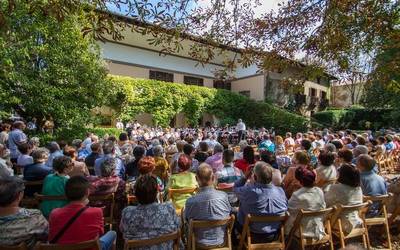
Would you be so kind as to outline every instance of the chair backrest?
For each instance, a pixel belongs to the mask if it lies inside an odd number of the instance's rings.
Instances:
[[[39,201],[39,202],[44,201],[52,201],[67,200],[66,196],[55,196],[47,195],[43,195],[36,193],[34,195],[35,199]]]
[[[104,219],[105,223],[113,223],[113,218],[115,203],[115,194],[113,193],[108,193],[110,194],[98,195],[90,195],[89,197],[89,201],[92,206],[96,206],[96,202],[100,202],[104,204],[109,204],[108,209],[109,210],[103,213],[105,214]]]
[[[81,250],[94,249],[99,250],[101,249],[100,244],[98,239],[78,243],[70,244],[51,244],[41,243],[37,243],[35,250]]]
[[[221,220],[206,221],[194,220],[190,220],[189,225],[189,234],[188,238],[189,241],[188,246],[191,246],[191,250],[195,250],[196,248],[196,242],[195,231],[196,229],[205,228],[212,228],[217,227],[226,226],[225,237],[225,246],[229,248],[230,250],[232,247],[231,238],[231,234],[233,226],[235,220],[235,216],[231,214],[231,216],[225,219]]]
[[[389,193],[385,195],[375,196],[364,196],[363,199],[365,201],[370,201],[373,203],[372,206],[375,206],[379,208],[379,210],[378,214],[375,214],[374,217],[386,217],[387,215],[387,211],[386,209],[393,195],[392,193]]]
[[[302,220],[307,218],[318,217],[322,218],[323,223],[326,229],[327,229],[325,237],[315,242],[311,241],[307,243],[307,242],[303,245],[313,245],[314,243],[319,244],[326,242],[332,241],[330,221],[333,214],[333,208],[328,208],[317,211],[306,211],[302,209],[299,212],[295,220],[292,228],[290,233],[289,234],[289,243],[288,243],[290,246],[290,240],[298,230],[299,234],[301,243],[305,241],[305,236],[304,238],[303,231]]]
[[[165,242],[174,241],[173,250],[178,250],[179,246],[180,236],[180,232],[179,230],[172,233],[167,234],[154,238],[150,239],[138,240],[125,240],[124,249],[125,250],[133,249],[135,248],[147,246],[158,245]]]
[[[28,250],[28,249],[25,243],[24,242],[22,243],[18,244],[20,245],[12,246],[1,246],[0,249],[3,250]]]
[[[128,194],[127,197],[127,204],[130,205],[131,205],[138,202],[137,199],[138,198],[134,195]],[[158,199],[159,203],[163,203],[163,194],[164,193],[160,192],[158,194]]]
[[[247,249],[285,249],[285,242],[284,225],[288,217],[286,213],[283,215],[259,216],[253,215],[247,215],[243,228],[239,248],[240,249],[245,245],[247,245]],[[253,244],[251,238],[251,232],[250,227],[252,223],[279,223],[281,224],[279,232],[279,237],[277,241],[273,241],[268,243],[259,243]]]
[[[360,217],[363,217],[368,208],[372,203],[371,201],[368,201],[366,202],[354,205],[342,205],[340,204],[334,207],[334,211],[332,215],[331,221],[331,225],[335,225],[342,214],[345,214],[356,211],[359,213]]]
[[[197,187],[193,188],[189,188],[175,189],[169,188],[168,191],[168,199],[170,200],[172,199],[173,195],[178,194],[192,194],[196,192],[197,188]]]

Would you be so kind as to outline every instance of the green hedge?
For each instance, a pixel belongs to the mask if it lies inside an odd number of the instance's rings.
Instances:
[[[382,128],[382,127],[399,126],[399,121],[396,117],[394,112],[390,109],[376,109],[354,108],[349,108],[347,109],[332,109],[320,112],[315,113],[312,117],[315,121],[327,127],[331,127],[337,129],[361,129],[359,130],[368,129],[374,129],[376,130]]]
[[[144,79],[139,79],[127,77],[111,76],[110,87],[111,94],[109,105],[115,109],[117,113],[117,117],[125,121],[133,119],[137,114],[144,113],[148,113],[152,114],[154,124],[167,127],[176,114],[183,112],[189,124],[196,126],[203,113],[208,113],[213,114],[224,122],[231,122],[236,121],[239,117],[243,119],[249,127],[274,127],[278,132],[295,131],[305,131],[309,121],[304,117],[290,113],[271,104],[263,102],[258,102],[241,95],[225,90],[195,86]]]

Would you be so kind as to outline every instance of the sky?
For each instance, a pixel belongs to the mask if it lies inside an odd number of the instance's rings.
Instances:
[[[277,10],[279,6],[278,7],[278,3],[285,2],[282,0],[260,0],[261,4],[262,5],[258,8],[257,8],[254,10],[256,15],[258,16],[271,10]],[[206,6],[212,1],[209,0],[199,0],[198,4]]]

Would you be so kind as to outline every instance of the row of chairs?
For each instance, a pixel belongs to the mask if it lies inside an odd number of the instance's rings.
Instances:
[[[375,159],[379,169],[380,174],[389,174],[398,172],[397,168],[399,163],[400,157],[400,150],[393,150],[393,151],[375,155],[374,158]]]

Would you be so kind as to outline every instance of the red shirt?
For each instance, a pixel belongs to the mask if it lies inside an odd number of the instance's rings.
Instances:
[[[92,240],[103,235],[104,231],[104,222],[102,209],[94,207],[89,207],[77,218],[56,243],[59,244],[66,244],[77,243],[85,241]],[[49,219],[49,241],[53,239],[57,234],[64,226],[83,206],[83,204],[75,203],[71,203],[64,207],[55,209],[51,213]]]
[[[253,166],[253,164],[249,164],[245,159],[240,159],[236,161],[235,161],[234,165],[241,170],[242,170],[243,173],[246,173],[247,172],[249,168]]]

